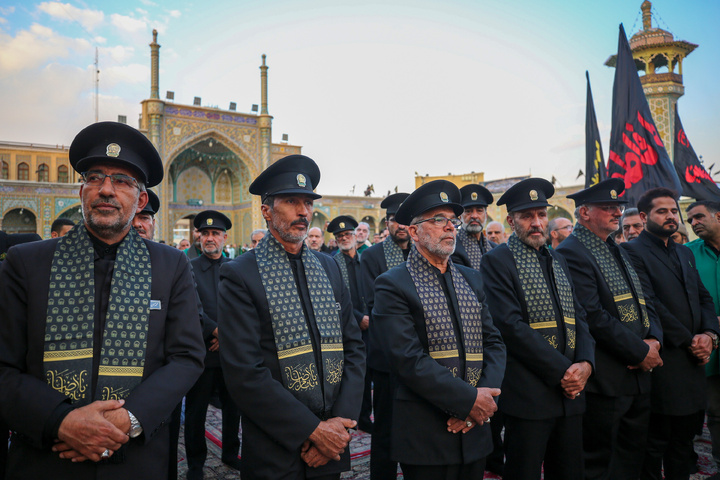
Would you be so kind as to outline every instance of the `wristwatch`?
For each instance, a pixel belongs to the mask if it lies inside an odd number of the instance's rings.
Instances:
[[[137,418],[128,410],[128,413],[131,425],[128,435],[131,438],[136,438],[143,432],[143,428]]]
[[[711,331],[705,331],[704,333],[709,336],[712,340],[713,349],[717,349],[719,345],[720,341],[720,339],[717,334]]]

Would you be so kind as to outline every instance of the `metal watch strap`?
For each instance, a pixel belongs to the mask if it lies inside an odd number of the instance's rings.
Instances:
[[[137,418],[128,410],[128,415],[131,423],[130,430],[128,434],[131,438],[136,438],[141,434],[143,430],[141,425]]]

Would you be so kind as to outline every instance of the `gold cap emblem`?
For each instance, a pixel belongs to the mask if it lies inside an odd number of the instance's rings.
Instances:
[[[302,187],[306,187],[306,177],[302,174],[298,174],[296,178],[297,178],[297,182],[298,186]]]
[[[206,221],[207,225],[213,225],[213,220],[212,218],[208,218]]]
[[[478,198],[478,194],[476,192],[472,192],[471,196],[471,200],[476,201]]]
[[[345,228],[345,224],[344,222],[340,222],[339,225],[340,228]]]
[[[610,195],[612,199],[617,199],[617,194],[616,189],[615,191],[614,189],[610,191]]]
[[[122,148],[116,143],[112,143],[106,146],[106,155],[112,157],[118,157]]]
[[[447,193],[443,192],[439,192],[441,193],[439,194],[442,202],[447,203],[449,200]]]
[[[539,198],[538,194],[536,190],[531,190],[530,189],[529,194],[531,201],[535,201]]]

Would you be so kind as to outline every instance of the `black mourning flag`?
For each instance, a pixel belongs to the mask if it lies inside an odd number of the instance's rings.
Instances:
[[[586,70],[587,86],[586,115],[585,135],[586,137],[586,164],[585,189],[606,179],[607,175],[596,116],[588,72]]]
[[[684,131],[676,105],[675,112],[675,130],[674,161],[675,169],[682,185],[682,194],[699,200],[709,200],[716,201],[720,200],[720,189],[700,162]]]
[[[648,189],[663,186],[681,193],[681,184],[655,125],[641,84],[624,29],[621,23],[619,30],[618,50],[613,91],[612,125],[608,169],[608,176],[612,178],[623,178],[625,183],[625,194],[630,206],[636,206],[639,198]]]

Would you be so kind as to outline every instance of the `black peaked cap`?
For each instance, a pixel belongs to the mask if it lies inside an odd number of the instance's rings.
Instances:
[[[461,205],[465,208],[473,206],[481,206],[486,207],[494,202],[493,194],[484,186],[476,184],[470,184],[459,189],[462,197]]]
[[[460,203],[461,199],[460,191],[456,185],[446,180],[435,180],[422,185],[411,194],[403,201],[395,215],[396,221],[403,225],[410,225],[412,219],[425,212],[434,208],[444,206],[451,207],[456,215],[460,215],[464,209]]]
[[[508,213],[538,207],[547,207],[551,205],[547,201],[553,196],[555,189],[551,182],[541,178],[530,178],[518,182],[505,192],[497,202],[498,205],[506,205]]]
[[[335,235],[344,231],[350,230],[354,230],[358,226],[358,222],[354,220],[351,216],[342,215],[335,218],[329,223],[327,227],[327,231],[332,234]]]
[[[291,155],[280,159],[264,170],[252,183],[249,188],[250,194],[259,195],[264,199],[269,195],[288,194],[306,194],[315,199],[322,197],[313,191],[318,186],[320,179],[320,170],[316,163],[310,158],[303,155]]]
[[[575,201],[576,207],[587,204],[598,203],[613,203],[624,204],[628,203],[627,199],[621,196],[625,189],[624,180],[617,178],[612,178],[605,180],[583,190],[567,196]]]
[[[214,228],[226,231],[232,228],[232,222],[228,217],[218,211],[212,210],[207,210],[200,213],[194,218],[193,223],[194,227],[198,230],[202,230],[208,228]]]
[[[151,141],[142,133],[138,130],[125,124],[116,122],[99,122],[90,125],[79,132],[74,139],[69,150],[69,159],[72,166],[79,174],[90,170],[93,164],[103,161],[117,163],[131,168],[142,175],[140,179],[149,187],[157,185],[162,181],[164,174],[163,164],[159,155]]]

